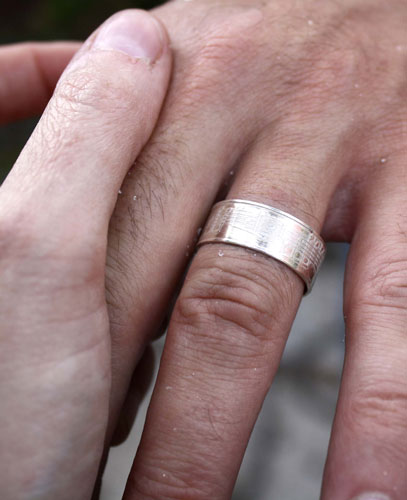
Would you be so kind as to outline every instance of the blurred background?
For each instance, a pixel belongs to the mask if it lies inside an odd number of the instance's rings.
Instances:
[[[289,339],[278,375],[266,399],[247,451],[232,500],[317,500],[319,491],[339,385],[344,349],[344,326],[342,316],[342,289],[343,271],[347,250],[347,245],[329,245],[327,258],[312,294],[304,299]],[[0,7],[0,44],[30,40],[83,39],[114,11],[131,7],[150,8],[163,2],[148,0],[129,1],[123,0],[27,0],[3,3]],[[149,399],[149,394],[141,406],[138,419],[127,442],[112,450],[105,473],[102,490],[102,500],[119,500],[138,444]],[[6,175],[35,125],[36,118],[4,126],[0,130],[0,183]],[[163,347],[164,338],[154,344],[158,360]]]

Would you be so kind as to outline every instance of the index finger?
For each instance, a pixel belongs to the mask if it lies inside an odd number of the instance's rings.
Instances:
[[[77,42],[50,42],[46,43],[26,43],[16,44],[0,47],[0,124],[28,117],[42,112],[51,96],[57,81],[66,66],[81,44]]]

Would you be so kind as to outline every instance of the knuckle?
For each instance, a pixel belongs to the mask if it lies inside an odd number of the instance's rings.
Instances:
[[[254,277],[246,277],[236,270],[220,270],[215,266],[211,269],[207,269],[207,277],[202,277],[192,286],[188,287],[188,292],[181,295],[176,306],[177,318],[179,322],[191,324],[208,320],[245,331],[255,336],[262,337],[265,333],[270,315],[263,305],[265,301],[263,285]],[[217,276],[219,270],[222,274],[221,281]]]
[[[91,79],[89,74],[84,71],[71,71],[60,81],[56,88],[56,91],[53,102],[54,108],[59,114],[69,117],[73,114],[75,115],[84,111],[84,108],[98,106],[98,101],[99,85],[97,85],[95,81]]]
[[[355,47],[337,42],[331,47],[325,39],[325,35],[321,35],[311,46],[305,44],[299,51],[299,55],[296,59],[295,67],[291,64],[289,70],[284,72],[282,80],[284,87],[284,93],[289,95],[294,101],[294,108],[298,113],[300,109],[313,113],[319,112],[333,102],[337,105],[353,96],[359,96],[361,91],[359,87],[363,87],[365,82],[369,80],[367,76],[368,71],[365,52],[357,44]]]
[[[368,306],[386,306],[392,309],[400,309],[400,311],[407,312],[407,260],[406,256],[398,252],[393,252],[393,255],[388,255],[383,259],[378,262],[373,262],[372,269],[374,269],[373,273],[360,289],[361,301]],[[404,247],[402,247],[402,253],[404,253]]]
[[[343,89],[354,88],[354,84],[360,81],[359,77],[363,63],[362,57],[363,55],[362,51],[357,47],[342,47],[326,50],[321,54],[318,49],[314,57],[315,59],[309,69],[309,79],[305,82],[310,87],[314,88],[317,93],[335,92],[335,90],[343,91]]]
[[[390,431],[395,436],[405,435],[407,431],[406,411],[407,397],[407,389],[404,382],[392,380],[386,384],[381,382],[374,385],[371,383],[360,388],[354,395],[353,400],[350,405],[348,417],[349,425],[352,431],[367,433],[372,435],[379,436],[383,433],[382,429],[386,429],[386,436]],[[401,455],[405,454],[405,449],[398,449]],[[396,443],[398,439],[391,439],[391,443]],[[400,442],[400,446],[406,444]],[[398,451],[393,449],[393,453]]]
[[[193,45],[193,57],[189,58],[189,63],[185,67],[182,75],[183,99],[189,104],[204,99],[227,98],[232,93],[240,92],[240,87],[246,83],[242,77],[242,67],[254,66],[260,43],[260,38],[256,28],[258,21],[262,16],[261,12],[256,9],[233,9],[231,14],[211,18],[208,24],[200,30],[199,38],[195,38]]]
[[[317,24],[310,34],[301,29],[298,36],[289,28],[287,36],[293,36],[294,42],[287,42],[287,70],[283,68],[281,84],[286,93],[298,99],[301,106],[320,106],[335,99],[338,103],[353,96],[359,100],[366,85],[372,86],[372,76],[377,74],[378,69],[371,64],[371,54],[376,52],[376,48],[371,40],[361,38],[358,30],[354,30],[354,24],[348,13],[336,13],[328,15],[326,22],[321,25]]]
[[[288,275],[289,271],[261,257],[255,257],[249,252],[233,249],[227,249],[221,259],[213,259],[213,254],[209,259],[204,259],[193,270],[175,306],[172,321],[178,326],[183,335],[193,334],[194,342],[200,343],[199,349],[206,349],[210,352],[216,351],[222,356],[249,358],[258,356],[259,351],[265,342],[278,342],[286,332],[282,326],[284,322],[281,316],[281,305],[283,301],[289,309],[296,294],[292,286],[293,282]],[[201,252],[207,249],[201,248]]]
[[[133,108],[128,105],[136,99],[135,91],[131,89],[131,75],[125,70],[121,71],[123,64],[119,61],[109,60],[109,71],[106,70],[106,57],[112,58],[112,54],[103,54],[103,59],[93,58],[86,68],[74,68],[69,70],[58,83],[54,94],[42,118],[42,126],[37,129],[33,136],[34,144],[40,144],[38,156],[46,154],[48,162],[60,157],[61,152],[76,149],[79,142],[91,137],[93,141],[99,140],[103,144],[107,137],[107,131],[119,138],[119,132],[113,132],[112,124],[123,122]],[[87,128],[82,125],[87,123],[93,126]],[[122,130],[119,125],[117,129]]]
[[[172,470],[168,470],[168,457],[165,458],[167,466],[163,467],[163,460],[152,461],[150,465],[143,465],[137,474],[131,474],[126,487],[134,498],[147,498],[150,500],[204,500],[211,497],[213,487],[210,487],[210,481],[205,482],[201,479],[205,475],[202,468],[201,469],[197,479],[191,479],[197,476],[191,472],[193,465],[189,464],[181,464],[178,459]],[[182,465],[184,466],[185,472],[180,471]]]
[[[249,58],[254,54],[259,43],[258,38],[257,21],[262,17],[261,12],[256,9],[249,9],[242,12],[238,11],[227,17],[223,17],[219,18],[207,29],[202,41],[199,55],[202,60],[207,62],[209,66],[213,64],[215,68],[221,70],[225,68],[225,64],[231,66],[236,65],[239,69],[242,57]]]
[[[79,116],[88,117],[90,112],[112,113],[117,111],[117,105],[121,109],[125,109],[125,105],[131,100],[132,94],[130,86],[121,75],[122,71],[115,71],[117,64],[113,63],[112,71],[107,72],[102,66],[102,62],[95,59],[90,67],[70,70],[60,81],[57,86],[53,101],[53,105],[56,112],[68,118],[76,118]],[[112,56],[109,54],[104,54],[104,58]],[[99,76],[96,79],[95,74]]]

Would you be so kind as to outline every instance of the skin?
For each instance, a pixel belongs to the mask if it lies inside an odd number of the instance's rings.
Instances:
[[[142,390],[149,362],[134,372],[147,345],[159,331],[190,257],[197,234],[217,197],[252,199],[286,210],[314,227],[326,240],[351,242],[345,282],[346,359],[321,493],[322,500],[347,500],[373,491],[400,500],[407,495],[405,460],[407,449],[407,245],[406,2],[400,1],[356,0],[333,1],[174,1],[152,12],[168,29],[175,63],[169,89],[170,59],[167,38],[154,64],[104,50],[91,51],[94,34],[82,50],[89,52],[66,71],[38,126],[0,191],[1,249],[1,301],[0,398],[3,408],[0,423],[0,462],[7,464],[0,473],[3,498],[90,498],[99,464],[111,441],[129,388],[127,411]],[[303,291],[302,281],[283,264],[243,249],[222,245],[206,245],[196,253],[173,310],[160,369],[141,442],[125,491],[124,499],[229,499],[250,433],[275,373]],[[4,121],[38,111],[75,46],[14,46],[0,52],[0,65],[11,70],[2,74],[1,117]],[[22,73],[15,75],[15,58],[20,57],[34,96],[23,101]],[[134,22],[134,11],[120,14]]]

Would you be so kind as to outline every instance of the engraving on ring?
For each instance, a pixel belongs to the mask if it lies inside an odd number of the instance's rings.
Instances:
[[[280,210],[265,205],[243,200],[228,200],[215,205],[200,238],[198,244],[222,242],[244,247],[261,252],[284,263],[294,270],[305,282],[307,290],[311,289],[314,280],[325,254],[325,245],[318,235],[308,226],[298,219]]]

